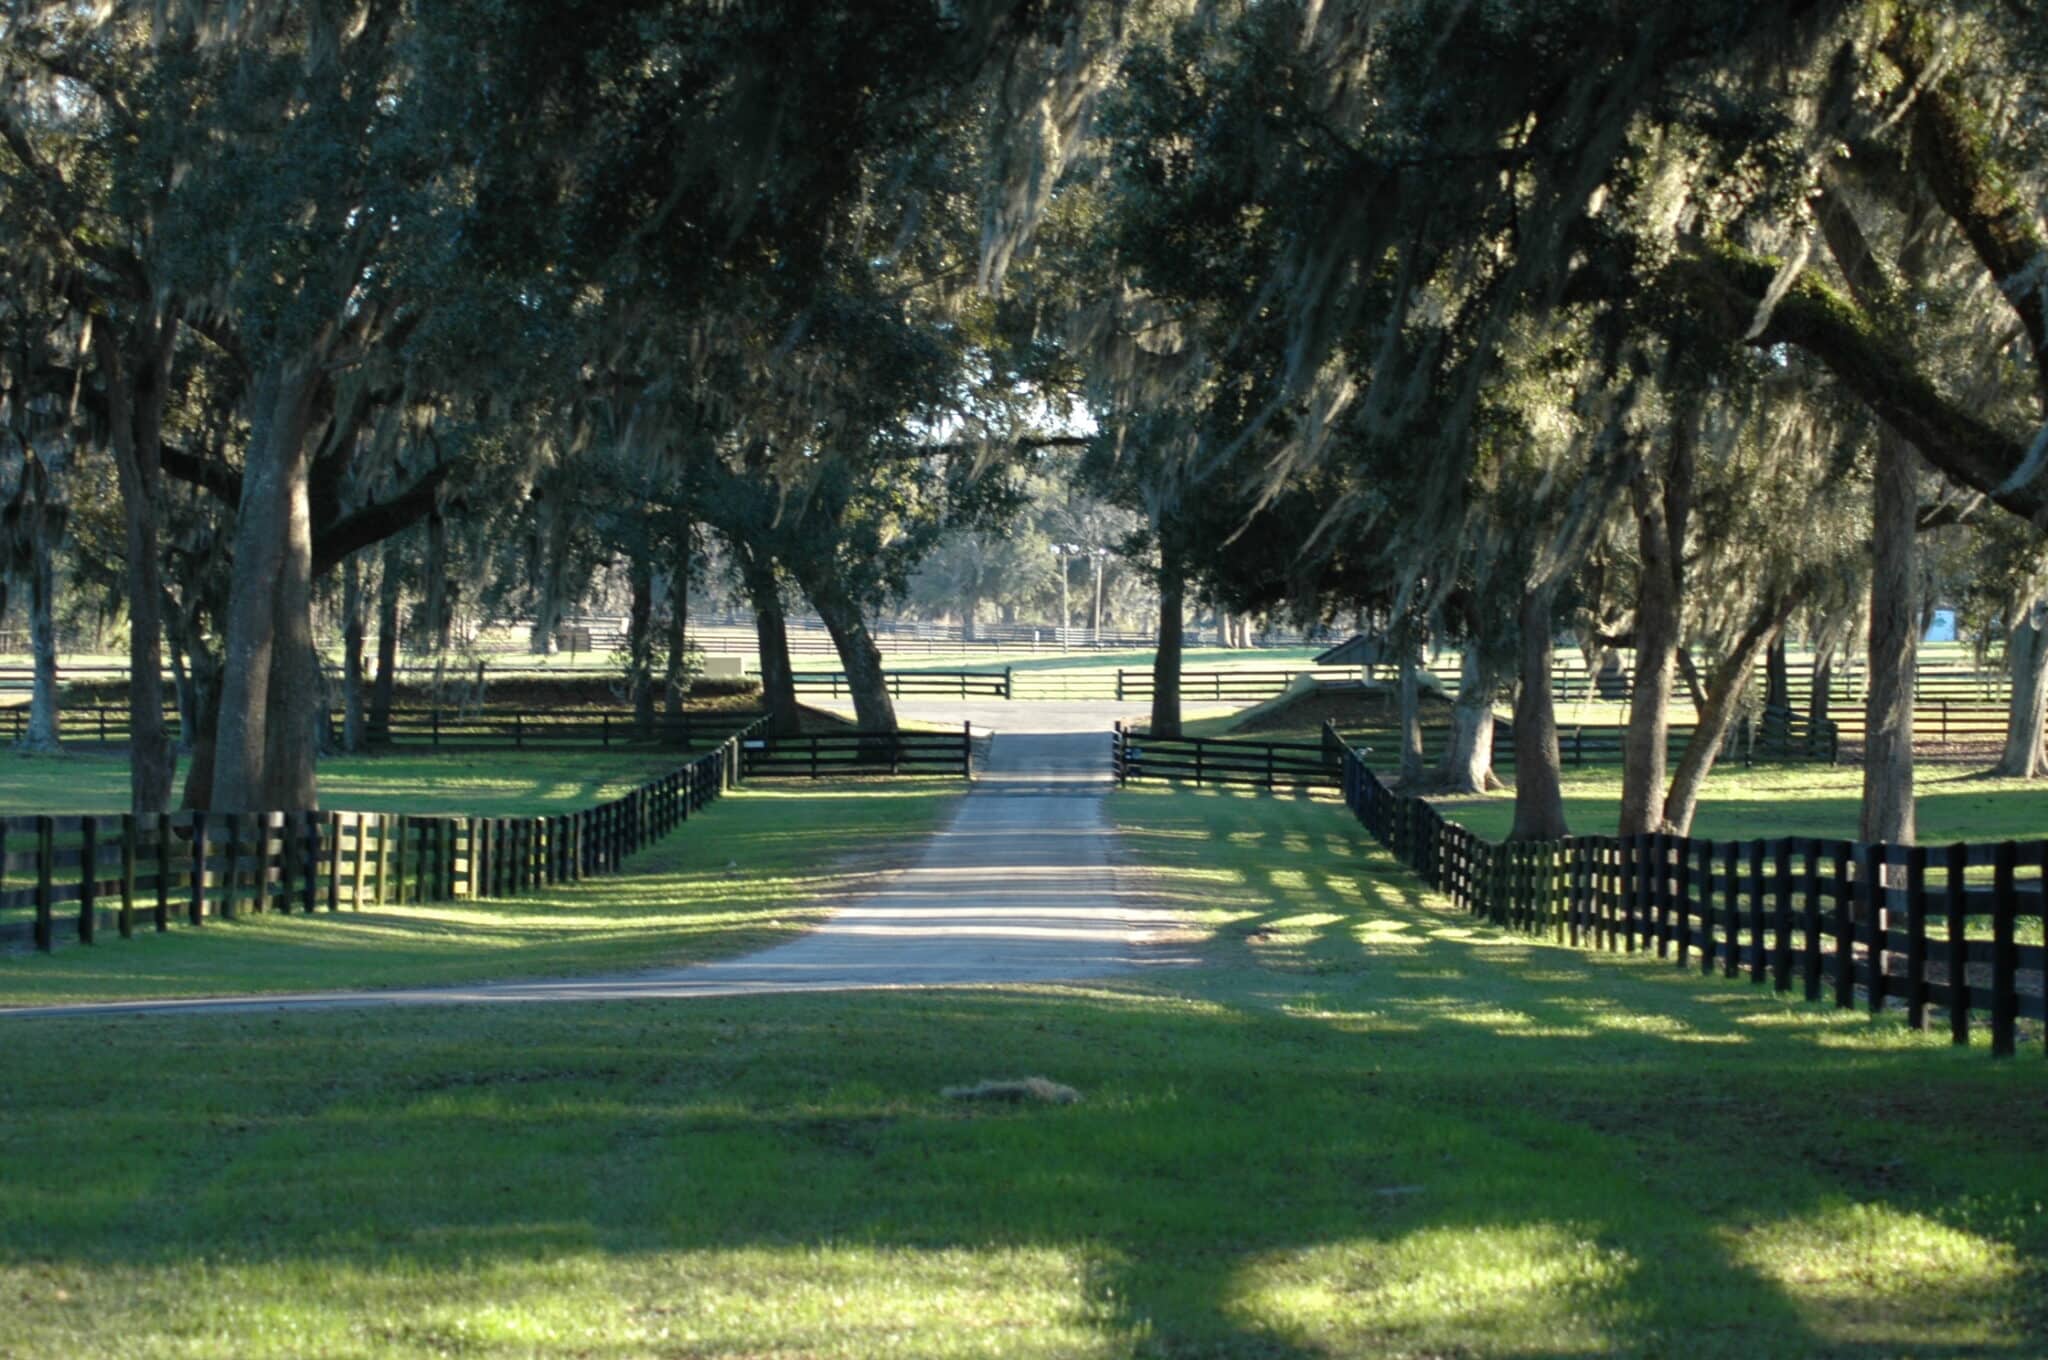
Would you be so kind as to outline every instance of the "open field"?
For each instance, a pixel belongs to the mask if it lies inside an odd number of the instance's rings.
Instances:
[[[1747,770],[1730,763],[1709,776],[1691,834],[1718,840],[1810,836],[1855,839],[1863,780],[1860,768],[1809,764],[1759,765]],[[1996,779],[1943,767],[1920,769],[1916,782],[1919,842],[1929,844],[2048,838],[2048,782]],[[1612,834],[1619,811],[1621,776],[1616,767],[1563,772],[1566,813],[1574,832]],[[1484,837],[1500,840],[1512,824],[1512,791],[1481,798],[1435,800],[1442,811]]]
[[[505,816],[556,813],[617,797],[650,777],[674,768],[688,756],[674,751],[558,751],[413,754],[326,758],[319,766],[321,797],[325,806],[353,810]],[[127,808],[129,771],[125,751],[74,751],[55,756],[26,756],[0,752],[0,815],[112,812]]]
[[[898,779],[886,784],[824,781],[780,786],[754,785],[728,794],[692,821],[628,862],[624,875],[542,887],[525,896],[304,915],[244,914],[235,920],[61,948],[55,954],[0,953],[0,1005],[351,988],[424,986],[673,966],[765,946],[796,936],[830,907],[823,895],[837,882],[884,865],[941,821],[961,794],[958,779]]]
[[[2032,1138],[2047,1079],[2038,1061],[1995,1064],[1880,1019],[1803,1005],[1631,958],[1594,957],[1476,927],[1427,898],[1326,801],[1148,790],[1116,794],[1110,806],[1159,897],[1190,913],[1205,964],[1125,985],[722,1001],[27,1024],[9,1035],[0,1184],[0,1285],[10,1304],[0,1352],[27,1356],[576,1355],[1315,1357],[1337,1355],[2031,1356],[2045,1349],[2048,1174]],[[1074,1106],[959,1104],[942,1087],[1032,1073],[1075,1085]]]

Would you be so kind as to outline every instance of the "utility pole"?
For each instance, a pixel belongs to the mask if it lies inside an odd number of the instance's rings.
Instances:
[[[1103,549],[1092,549],[1090,554],[1094,569],[1093,596],[1093,605],[1091,625],[1091,643],[1099,648],[1102,623],[1103,601],[1103,561],[1105,554]]]
[[[1059,646],[1063,652],[1067,647],[1067,632],[1071,620],[1069,588],[1069,568],[1071,557],[1082,551],[1078,544],[1053,544],[1052,550],[1059,564],[1061,609],[1058,631]]]

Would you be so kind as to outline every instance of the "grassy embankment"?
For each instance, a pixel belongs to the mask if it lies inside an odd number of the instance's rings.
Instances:
[[[879,995],[24,1025],[8,1034],[0,1177],[0,1353],[31,1355],[1137,1356],[1308,1357],[1359,1355],[2029,1356],[2047,1350],[2048,1171],[2034,1139],[2048,1078],[2037,1053],[2005,1064],[1872,1020],[1630,958],[1595,957],[1474,926],[1420,892],[1325,801],[1148,790],[1116,794],[1109,807],[1161,900],[1189,914],[1201,963],[1106,985]],[[1029,1072],[1075,1084],[1084,1100],[1065,1107],[960,1105],[943,1086]]]

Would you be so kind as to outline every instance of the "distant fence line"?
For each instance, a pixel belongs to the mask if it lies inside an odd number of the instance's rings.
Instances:
[[[2042,923],[2048,844],[2039,841],[1937,847],[1872,845],[1800,837],[1725,843],[1669,834],[1577,837],[1545,842],[1490,842],[1447,818],[1426,800],[1394,793],[1348,744],[1341,751],[1343,798],[1362,825],[1403,863],[1462,908],[1502,926],[1549,935],[1575,946],[1647,952],[1690,966],[1775,987],[1852,1008],[1859,986],[1872,1013],[1903,1003],[1910,1027],[1925,1028],[1930,1010],[1945,1010],[1953,1043],[1968,1043],[1974,1016],[1987,1011],[1993,1055],[2014,1054],[2019,1017],[2047,1021],[2048,950],[2016,941],[2018,922]]]
[[[165,932],[174,918],[196,926],[248,912],[339,909],[515,895],[543,886],[618,872],[625,858],[680,826],[742,778],[741,745],[753,732],[746,728],[712,750],[613,799],[578,811],[533,817],[486,817],[338,811],[0,817],[0,941],[28,939],[47,953],[62,930],[91,945],[109,928],[125,939],[139,926]],[[18,873],[32,878],[27,886],[9,886]]]

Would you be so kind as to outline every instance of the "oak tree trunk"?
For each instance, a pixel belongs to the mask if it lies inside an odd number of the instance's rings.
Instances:
[[[365,678],[365,606],[359,558],[352,553],[343,564],[344,670],[343,683],[343,749],[351,753],[360,753],[367,749],[364,696]]]
[[[1456,794],[1486,792],[1492,780],[1492,750],[1494,727],[1494,702],[1497,678],[1484,660],[1477,642],[1467,641],[1462,657],[1459,691],[1452,708],[1449,741],[1439,769],[1437,783],[1442,792]]]
[[[2044,774],[2044,702],[2048,697],[2048,601],[2034,598],[2017,607],[2007,642],[2007,656],[2011,680],[2006,737],[2003,752],[1991,773],[1999,776],[2032,779]]]
[[[760,676],[769,733],[779,735],[797,734],[802,730],[801,714],[796,700],[781,592],[771,557],[733,540],[734,556],[741,570],[742,581],[755,614]]]
[[[864,732],[894,732],[898,728],[881,654],[857,604],[836,578],[820,573],[801,583],[835,644],[855,710],[857,727]]]
[[[215,739],[210,807],[220,811],[251,811],[314,807],[313,755],[299,721],[302,698],[272,683],[297,677],[305,665],[298,649],[310,647],[310,533],[308,437],[316,380],[311,364],[273,364],[257,379],[236,529],[232,584],[227,609],[219,724]]]
[[[1400,779],[1403,784],[1413,788],[1421,783],[1425,770],[1420,710],[1420,687],[1418,658],[1413,647],[1404,643],[1402,648],[1398,685],[1401,738]]]
[[[1160,610],[1158,641],[1153,670],[1153,688],[1149,734],[1156,739],[1177,740],[1182,737],[1181,685],[1185,592],[1185,577],[1179,559],[1162,547],[1162,561],[1159,574]]]
[[[1912,446],[1887,427],[1880,427],[1873,492],[1873,553],[1866,706],[1866,744],[1859,838],[1866,843],[1911,844],[1915,838],[1914,757],[1912,741],[1919,614],[1916,531],[1918,454]]]
[[[377,672],[371,695],[367,737],[374,742],[389,742],[400,644],[400,616],[402,551],[395,538],[386,541],[382,556],[378,597],[378,635]]]
[[[1561,794],[1561,768],[1551,676],[1553,663],[1552,612],[1555,584],[1547,584],[1526,594],[1518,611],[1520,662],[1520,684],[1515,706],[1516,794],[1510,840],[1555,840],[1569,834]]]
[[[1688,835],[1701,791],[1737,715],[1760,656],[1783,627],[1797,603],[1797,596],[1789,592],[1761,600],[1727,656],[1716,666],[1709,680],[1697,727],[1675,771],[1665,799],[1665,828],[1680,835]]]

